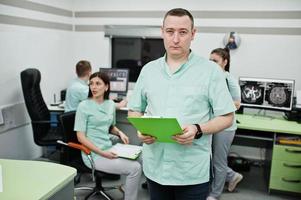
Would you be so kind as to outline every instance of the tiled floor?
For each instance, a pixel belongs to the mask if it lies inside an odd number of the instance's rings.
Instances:
[[[244,178],[242,182],[238,185],[236,190],[231,193],[225,191],[221,196],[220,200],[300,200],[300,197],[295,197],[290,195],[278,194],[273,193],[269,194],[267,188],[267,184],[263,177],[263,169],[260,167],[251,167],[251,170],[248,172],[242,172]],[[149,196],[148,191],[143,189],[140,187],[138,199],[141,200],[148,200]],[[122,193],[117,190],[112,190],[107,192],[116,200],[122,200]],[[124,176],[120,180],[116,181],[104,180],[104,186],[112,186],[121,184],[124,180]],[[76,186],[82,185],[86,186],[89,185],[93,185],[89,176],[86,175],[82,177],[81,183]],[[87,195],[88,191],[80,191],[76,192],[77,200],[82,200]],[[96,199],[100,200],[104,199],[99,196],[95,196],[90,200],[96,200]],[[144,177],[141,180],[141,184],[145,179]]]
[[[274,193],[276,192],[269,193],[268,190],[267,182],[264,177],[264,171],[262,166],[251,166],[250,171],[246,172],[241,172],[244,177],[242,181],[233,192],[230,193],[225,190],[220,199],[221,200],[301,200],[301,195],[297,196],[293,196],[292,194]],[[84,174],[81,179],[81,182],[74,187],[85,186],[89,186],[94,187],[94,181],[93,183],[90,174]],[[116,181],[108,180],[103,180],[103,186],[112,186],[121,185],[124,181],[125,177],[121,176],[121,179]],[[149,200],[149,194],[147,190],[141,188],[141,184],[140,183],[138,198],[138,200]],[[112,196],[116,200],[122,200],[123,198],[122,193],[117,189],[108,191],[108,194]],[[86,191],[75,191],[76,200],[83,200],[90,191],[84,190]],[[88,199],[90,200],[101,200],[105,199],[96,195]],[[53,154],[53,160],[57,160],[58,155]],[[145,182],[145,177],[141,177],[141,183]],[[42,158],[37,160],[49,161],[49,159],[44,159]]]

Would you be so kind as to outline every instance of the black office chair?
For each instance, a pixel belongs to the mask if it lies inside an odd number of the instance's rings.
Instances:
[[[110,177],[110,178],[114,177],[116,179],[121,177],[118,175],[113,176],[110,174],[96,170],[94,166],[94,162],[91,156],[91,150],[79,143],[77,138],[75,130],[74,132],[75,111],[70,111],[60,115],[60,122],[61,122],[65,138],[65,142],[59,140],[58,143],[69,147],[68,149],[64,148],[63,158],[64,162],[63,163],[69,166],[71,166],[77,169],[78,175],[76,176],[77,180],[74,182],[79,183],[81,174],[86,173],[91,173],[93,180],[96,183],[94,187],[83,187],[75,188],[75,190],[92,190],[92,192],[88,194],[85,198],[85,200],[92,196],[96,194],[100,194],[101,195],[108,200],[112,200],[112,198],[104,191],[112,189],[118,189],[123,192],[120,186],[112,187],[102,187],[102,179],[106,177]],[[81,151],[87,155],[92,167],[91,169],[86,166],[83,161],[81,155]]]
[[[42,146],[60,146],[57,144],[57,140],[62,140],[63,138],[61,127],[55,121],[51,121],[50,113],[44,100],[41,91],[40,87],[41,75],[39,69],[30,68],[21,72],[20,77],[21,75],[21,83],[25,102],[27,110],[31,119],[34,141],[37,145]]]

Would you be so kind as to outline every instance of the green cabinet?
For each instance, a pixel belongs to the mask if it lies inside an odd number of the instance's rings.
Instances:
[[[301,193],[301,147],[291,146],[286,145],[274,144],[273,151],[271,171],[269,188],[272,189],[285,191]]]
[[[266,141],[273,141],[272,156],[272,160],[269,151],[268,153],[268,157],[266,157],[267,161],[268,173],[270,175],[269,188],[271,190],[278,190],[288,192],[292,192],[301,193],[301,146],[296,146],[280,144],[277,139],[284,138],[290,139],[295,138],[301,137],[301,124],[294,121],[290,121],[286,120],[280,115],[271,118],[264,116],[257,116],[252,114],[243,114],[236,114],[236,119],[240,122],[238,125],[238,129],[253,131],[257,133],[255,138]],[[245,138],[251,138],[253,134],[252,131],[250,136]],[[265,137],[270,133],[272,137]]]

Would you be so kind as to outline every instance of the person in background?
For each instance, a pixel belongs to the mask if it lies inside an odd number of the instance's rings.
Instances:
[[[78,77],[73,80],[72,81],[67,89],[66,93],[65,106],[65,112],[74,111],[76,110],[80,102],[88,98],[88,93],[89,89],[88,85],[88,81],[92,71],[92,69],[89,61],[84,60],[80,60],[76,65],[76,72],[77,76]]]
[[[92,70],[90,62],[85,60],[80,60],[76,65],[76,72],[77,76],[78,77],[73,80],[72,81],[67,89],[66,93],[65,106],[64,105],[65,112],[73,111],[77,111],[76,110],[80,102],[88,98],[88,93],[89,89],[88,84],[89,77],[91,74]],[[119,109],[123,107],[126,107],[127,103],[127,100],[122,100],[122,101],[115,104],[116,108]]]
[[[211,184],[211,190],[207,200],[214,200],[218,199],[221,195],[226,181],[228,182],[228,191],[231,192],[235,189],[236,185],[242,180],[243,176],[229,168],[227,162],[227,158],[230,148],[232,142],[234,137],[237,126],[235,118],[234,117],[232,126],[218,133],[213,135],[213,141],[212,145],[213,151],[213,169],[214,177]],[[240,95],[240,87],[237,80],[229,73],[230,67],[230,54],[228,48],[217,48],[212,51],[210,55],[210,60],[218,64],[222,69],[224,73],[228,88],[226,89],[230,92],[233,101],[237,109],[239,109],[241,96]]]
[[[223,72],[218,65],[193,53],[190,49],[191,42],[194,38],[196,32],[193,17],[189,11],[181,8],[176,8],[166,12],[161,29],[161,33],[166,51],[164,56],[148,63],[143,67],[135,86],[134,90],[128,104],[129,111],[128,115],[131,117],[137,117],[142,115],[168,117],[176,118],[182,127],[183,133],[172,137],[176,143],[165,143],[157,142],[155,138],[138,132],[138,137],[143,141],[143,170],[147,179],[151,200],[206,200],[209,190],[209,173],[211,149],[211,134],[216,133],[230,126],[233,120],[233,113],[235,109],[232,99],[228,91]]]
[[[112,100],[109,100],[110,86],[109,77],[104,73],[97,72],[90,75],[89,90],[88,98],[80,103],[76,112],[74,130],[77,131],[77,137],[80,143],[89,148],[92,152],[92,156],[95,162],[95,169],[112,174],[117,174],[126,175],[126,181],[124,191],[125,192],[124,197],[125,200],[137,200],[138,190],[138,186],[142,172],[140,163],[136,161],[118,158],[116,154],[108,150],[108,149],[112,147],[112,142],[109,136],[111,133],[119,137],[123,143],[128,144],[130,139],[120,130],[115,125],[116,121],[115,116],[116,109],[115,104]],[[85,164],[89,167],[91,167],[86,155],[83,152],[82,156]]]

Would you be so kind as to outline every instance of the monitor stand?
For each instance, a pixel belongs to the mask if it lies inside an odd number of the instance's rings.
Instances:
[[[259,109],[257,113],[252,116],[255,117],[264,117],[269,119],[272,120],[276,118],[275,116],[269,115],[266,113],[266,109]]]

